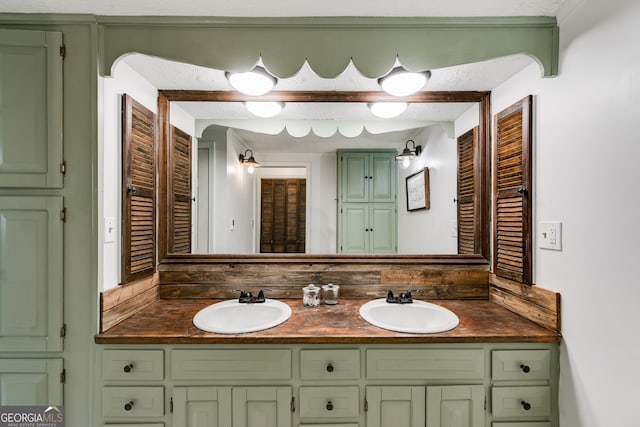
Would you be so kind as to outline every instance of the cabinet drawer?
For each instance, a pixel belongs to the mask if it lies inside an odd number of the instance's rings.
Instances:
[[[105,350],[103,353],[103,359],[102,364],[104,380],[162,380],[164,377],[164,359],[162,350]]]
[[[550,376],[550,354],[549,350],[514,350],[512,351],[502,350],[492,352],[492,380],[548,380]]]
[[[287,349],[265,350],[248,349],[246,350],[173,350],[172,355],[172,375],[173,379],[198,380],[266,380],[291,379],[291,350]]]
[[[542,417],[550,415],[551,410],[550,387],[544,386],[538,387],[492,387],[492,411],[494,417]]]
[[[164,391],[163,387],[103,387],[103,417],[160,417],[164,415]]]
[[[360,379],[360,350],[353,350],[301,350],[301,378],[307,380]]]
[[[342,387],[300,387],[300,418],[334,418],[359,417],[359,388],[356,386],[346,386]]]
[[[494,422],[491,427],[551,427],[551,424],[548,422]]]
[[[482,380],[484,376],[484,350],[433,350],[429,349],[419,350],[367,350],[367,378],[374,379],[423,379]]]

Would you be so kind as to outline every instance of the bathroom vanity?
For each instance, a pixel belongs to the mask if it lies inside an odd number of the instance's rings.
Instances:
[[[558,427],[558,351],[560,336],[525,319],[490,301],[437,301],[460,316],[460,325],[451,331],[435,334],[407,334],[378,329],[359,318],[358,309],[366,300],[341,300],[338,305],[309,308],[297,300],[282,300],[291,306],[292,314],[288,321],[271,329],[245,334],[232,335],[208,333],[199,330],[190,322],[196,312],[215,301],[209,300],[160,300],[95,338],[99,348],[96,354],[96,425],[160,427],[183,426],[321,426],[362,427],[383,426]]]

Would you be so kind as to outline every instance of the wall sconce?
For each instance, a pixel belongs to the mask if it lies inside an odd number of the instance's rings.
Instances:
[[[431,71],[417,72],[413,72],[407,71],[404,67],[400,66],[394,68],[386,75],[378,79],[378,83],[384,91],[394,96],[407,96],[415,93],[421,89],[424,86],[431,76]]]
[[[406,169],[410,166],[411,160],[412,160],[421,154],[422,150],[422,145],[416,145],[414,141],[410,139],[406,141],[405,146],[401,154],[396,156],[396,160],[400,162],[400,166],[404,169]],[[408,147],[409,143],[412,143],[413,147],[413,151]]]
[[[247,149],[244,153],[239,155],[239,160],[241,165],[248,168],[247,169],[250,174],[253,174],[255,168],[260,167],[260,165],[255,159],[253,155],[253,151],[251,149]]]
[[[272,90],[278,80],[273,76],[264,68],[260,66],[256,66],[253,70],[241,73],[234,73],[226,72],[225,76],[231,85],[237,90],[246,95],[257,96],[263,95]]]

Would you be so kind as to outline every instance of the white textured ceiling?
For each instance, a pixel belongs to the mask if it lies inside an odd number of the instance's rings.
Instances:
[[[276,150],[283,145],[300,152],[322,152],[337,148],[352,147],[360,142],[354,140],[353,135],[363,133],[356,139],[365,141],[372,146],[388,144],[391,139],[395,148],[401,149],[405,140],[434,122],[449,122],[443,126],[452,137],[452,122],[473,105],[468,103],[411,103],[405,112],[396,119],[379,119],[372,115],[365,103],[287,103],[281,113],[274,119],[256,119],[240,102],[176,102],[178,106],[190,115],[206,124],[213,123],[235,128],[240,137],[250,146],[258,151]],[[233,90],[222,71],[139,54],[132,54],[123,58],[114,68],[114,77],[125,67],[131,68],[158,89],[176,89],[226,91]],[[430,91],[486,91],[491,90],[534,61],[523,54],[435,70],[424,89]],[[301,91],[380,91],[377,80],[364,77],[353,65],[349,65],[342,74],[334,79],[319,78],[306,63],[294,77],[279,80],[274,90]],[[342,136],[347,127],[352,133],[351,138]]]
[[[570,0],[403,0],[390,1],[370,0],[269,0],[239,0],[233,1],[223,0],[35,0],[1,0],[0,5],[0,12],[31,13],[81,13],[101,15],[131,15],[260,17],[318,16],[404,16],[408,17],[435,16],[445,17],[454,16],[556,16],[563,3]]]

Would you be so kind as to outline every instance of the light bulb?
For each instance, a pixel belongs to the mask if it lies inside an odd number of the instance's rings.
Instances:
[[[247,168],[247,170],[249,174],[253,174],[255,169],[253,165],[249,165]]]
[[[395,117],[399,115],[405,111],[407,107],[407,103],[403,102],[377,102],[369,104],[369,107],[372,113],[376,116],[380,118],[391,118]]]
[[[415,93],[421,89],[424,86],[431,75],[430,71],[422,72],[410,72],[401,67],[396,67],[388,74],[378,80],[379,84],[384,91],[394,96],[407,96]]]
[[[404,169],[410,168],[409,167],[411,163],[411,160],[407,158],[404,158],[401,163],[401,167]]]
[[[232,86],[237,90],[246,95],[257,96],[263,95],[270,91],[274,87],[277,82],[277,79],[271,75],[262,67],[256,66],[253,70],[241,73],[225,73],[225,75]]]
[[[282,111],[284,103],[280,102],[262,102],[248,101],[244,103],[248,111],[257,116],[263,118],[267,118],[274,117]]]

